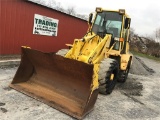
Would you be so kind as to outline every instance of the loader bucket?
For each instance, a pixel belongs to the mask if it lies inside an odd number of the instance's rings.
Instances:
[[[20,65],[10,85],[10,87],[11,87],[27,95],[45,103],[52,107],[53,107],[78,119],[81,119],[88,113],[92,110],[98,95],[98,91],[97,89],[93,91],[91,90],[92,84],[93,69],[93,65],[89,65],[85,63],[70,59],[54,54],[48,53],[44,53],[39,51],[26,48],[22,48],[22,52],[21,61]]]

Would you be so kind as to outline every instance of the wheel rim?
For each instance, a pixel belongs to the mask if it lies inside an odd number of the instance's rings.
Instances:
[[[118,73],[117,68],[115,68],[112,72],[111,76],[110,74],[110,78],[108,81],[108,90],[111,90],[112,91],[115,86],[116,81]],[[112,78],[113,76],[113,79],[110,79]]]
[[[114,76],[113,72],[110,77],[110,80],[113,81],[114,77]]]

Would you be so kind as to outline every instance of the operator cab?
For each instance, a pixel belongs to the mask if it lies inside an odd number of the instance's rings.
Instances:
[[[125,28],[124,30],[126,24],[123,23],[123,19],[125,19],[125,10],[122,10],[122,9],[118,11],[110,11],[102,10],[101,8],[97,8],[96,11],[97,12],[94,22],[93,21],[91,31],[103,38],[107,34],[111,34],[112,36],[111,43],[110,41],[110,46],[112,46],[115,41],[115,40],[119,40],[119,41],[117,41],[113,48],[115,50],[119,50],[120,48],[120,42],[120,38],[124,38],[123,34],[121,33],[127,32],[129,31],[125,31]],[[127,25],[130,24],[129,22]],[[127,40],[128,36],[126,39]],[[122,32],[123,31],[125,32]]]
[[[122,15],[118,15],[120,14],[115,12],[113,13],[114,12],[109,12],[103,11],[105,12],[97,13],[97,15],[95,21],[93,25],[92,30],[95,34],[97,34],[102,32],[106,34],[109,33],[107,34],[112,34],[114,38],[115,37],[120,37],[120,34],[122,22]]]

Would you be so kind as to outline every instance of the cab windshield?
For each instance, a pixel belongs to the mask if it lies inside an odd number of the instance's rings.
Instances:
[[[106,34],[109,33],[107,34],[112,34],[113,37],[120,37],[122,22],[122,15],[117,12],[113,12],[103,11],[105,12],[97,13],[97,15],[95,21],[92,28],[92,31],[97,34],[100,32],[102,32]]]

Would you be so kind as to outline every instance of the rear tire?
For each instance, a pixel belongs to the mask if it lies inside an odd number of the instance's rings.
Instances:
[[[113,59],[107,58],[106,58],[102,61],[101,61],[99,69],[99,92],[102,94],[110,94],[113,90],[116,84],[118,76],[119,69],[117,61]],[[113,76],[113,79],[111,79],[111,76]]]
[[[69,50],[70,49],[62,49],[60,50],[55,54],[65,57],[64,56],[66,55]]]

